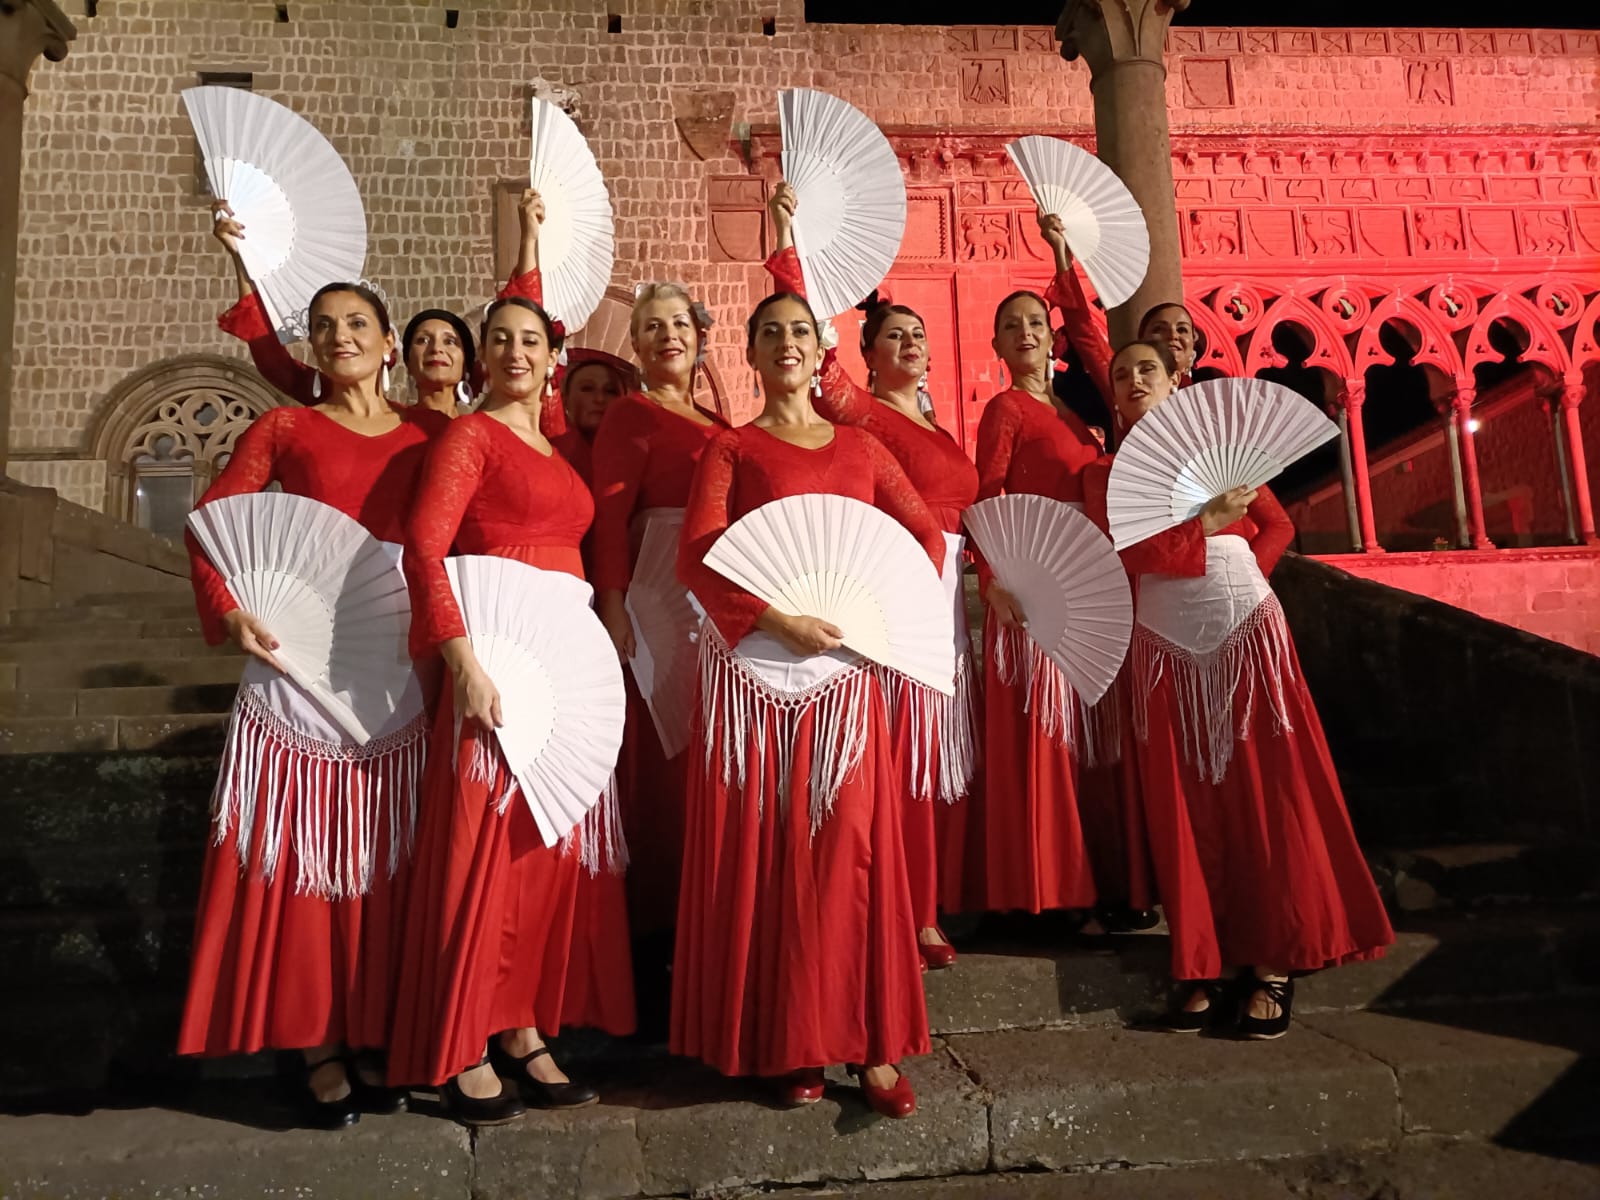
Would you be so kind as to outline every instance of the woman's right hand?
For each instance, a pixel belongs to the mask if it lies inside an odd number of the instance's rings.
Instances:
[[[792,187],[785,181],[779,181],[767,206],[773,222],[777,248],[782,251],[793,246],[792,224],[797,207],[797,197]]]
[[[235,217],[227,200],[220,199],[212,202],[211,209],[214,216],[213,236],[223,245],[229,255],[237,259],[240,253],[240,243],[244,237],[244,226]]]
[[[1249,506],[1258,497],[1255,489],[1241,487],[1232,489],[1215,497],[1207,503],[1199,515],[1203,531],[1208,537],[1236,523],[1245,516]]]
[[[1025,615],[1019,602],[1013,594],[996,582],[991,582],[987,592],[987,602],[996,620],[1003,626],[1015,628],[1025,628],[1027,623]]]
[[[458,718],[474,721],[488,729],[498,728],[503,724],[500,695],[489,675],[474,661],[452,670],[455,712]]]
[[[636,650],[635,635],[632,621],[627,612],[623,593],[615,590],[608,590],[602,593],[598,605],[598,614],[622,661],[627,662],[634,657]]]
[[[243,652],[282,673],[285,669],[272,653],[281,645],[259,619],[242,609],[234,609],[223,616],[222,622],[228,638]]]
[[[777,614],[769,624],[769,631],[793,653],[804,657],[824,653],[841,647],[843,634],[839,628],[831,623],[813,616],[792,616]]]

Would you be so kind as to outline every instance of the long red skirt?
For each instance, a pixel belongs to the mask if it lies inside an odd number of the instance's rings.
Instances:
[[[423,751],[421,723],[345,757],[313,755],[246,689],[236,703],[199,894],[191,967],[178,1038],[178,1053],[215,1056],[275,1049],[305,1049],[339,1043],[362,1049],[386,1045],[408,872],[409,816]],[[238,845],[250,847],[242,862]]]
[[[1086,714],[1080,745],[1085,747],[1078,774],[1078,809],[1099,904],[1138,909],[1152,908],[1156,902],[1152,863],[1137,770],[1137,753],[1132,732],[1129,673],[1125,665],[1109,692]]]
[[[602,862],[596,871],[585,867],[580,873],[577,885],[571,947],[560,1017],[561,1025],[594,1028],[616,1037],[629,1036],[637,1030],[637,1020],[625,875],[620,868]],[[578,836],[586,834],[590,827],[587,819]]]
[[[775,749],[779,723],[755,703],[743,736],[745,782],[724,783],[723,756],[735,748],[712,743],[709,761],[703,750],[708,724],[697,710],[691,742],[683,883],[678,917],[670,1043],[671,1051],[700,1059],[727,1075],[772,1075],[844,1062],[886,1064],[930,1050],[913,915],[905,870],[900,813],[901,782],[896,778],[881,694],[875,683],[866,689],[866,744],[862,756],[813,836],[809,787],[813,758],[814,708],[800,717],[794,730],[792,771],[786,787],[781,786]]]
[[[946,873],[946,908],[990,911],[1088,908],[1096,904],[1097,890],[1079,807],[1078,768],[1071,742],[1076,704],[1063,684],[1068,700],[1063,706],[1045,671],[1056,671],[1047,659],[1030,684],[1024,654],[1032,644],[1022,633],[1009,633],[1004,671],[996,653],[997,625],[991,614],[985,624],[983,785],[967,800],[964,826],[946,821],[947,853],[961,853],[967,868],[958,890]]]
[[[936,760],[926,769],[914,761],[911,749],[914,740],[924,747],[931,740],[915,727],[922,707],[913,702],[914,695],[927,689],[903,677],[895,677],[890,685],[898,691],[890,727],[895,773],[900,782],[901,822],[906,869],[915,921],[919,930],[937,926],[940,903],[942,829],[948,818],[939,810],[964,806],[965,795],[953,801],[929,792],[928,778],[939,781],[941,764]],[[933,755],[938,756],[939,746],[933,746]]]
[[[545,847],[521,793],[512,796],[503,813],[495,805],[512,782],[492,734],[471,721],[462,724],[459,749],[452,745],[455,729],[452,691],[446,679],[438,706],[424,781],[389,1060],[389,1078],[396,1085],[437,1085],[478,1063],[492,1034],[528,1026],[552,1035],[560,1029],[582,867],[576,848]],[[491,764],[487,783],[472,769],[475,753]]]
[[[1300,972],[1378,956],[1393,940],[1392,929],[1352,829],[1316,709],[1300,675],[1297,657],[1284,631],[1281,653],[1289,669],[1282,680],[1256,682],[1256,703],[1246,705],[1244,678],[1234,696],[1234,713],[1249,712],[1245,734],[1234,739],[1231,759],[1220,783],[1211,782],[1187,759],[1173,670],[1155,672],[1148,691],[1147,731],[1138,744],[1140,779],[1158,883],[1170,931],[1173,978],[1186,980],[1218,977],[1226,967],[1251,966]],[[1283,729],[1272,705],[1259,698],[1270,693],[1281,697]]]
[[[629,670],[624,670],[628,700],[624,741],[617,774],[620,806],[629,855],[626,889],[629,921],[635,936],[669,931],[676,916],[682,865],[684,829],[684,792],[688,753],[666,758],[653,720]]]

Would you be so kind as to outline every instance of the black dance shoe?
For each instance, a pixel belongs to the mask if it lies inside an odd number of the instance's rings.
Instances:
[[[1227,1023],[1230,1017],[1227,986],[1221,979],[1188,981],[1188,986],[1175,996],[1172,1004],[1165,1013],[1140,1023],[1140,1027],[1161,1032],[1180,1034],[1191,1034],[1216,1029]],[[1185,1007],[1197,992],[1203,992],[1208,1003],[1206,1008],[1191,1011]]]
[[[526,1056],[512,1057],[499,1043],[498,1037],[490,1040],[489,1060],[501,1078],[514,1083],[527,1105],[542,1109],[575,1109],[598,1104],[599,1094],[593,1087],[574,1082],[552,1084],[537,1080],[528,1073],[527,1065],[534,1060],[551,1054],[549,1047],[543,1046]]]
[[[1250,1040],[1273,1040],[1283,1037],[1289,1030],[1294,992],[1294,980],[1290,978],[1282,980],[1263,980],[1251,974],[1245,981],[1246,986],[1240,987],[1243,997],[1237,1028],[1240,1037]],[[1249,1000],[1257,993],[1262,993],[1280,1008],[1278,1016],[1270,1018],[1258,1018],[1248,1015]]]
[[[392,1115],[407,1110],[409,1092],[405,1089],[390,1087],[382,1083],[370,1083],[363,1077],[363,1069],[383,1079],[386,1069],[385,1056],[380,1051],[368,1049],[354,1052],[347,1062],[347,1078],[357,1105],[362,1112],[374,1115]]]
[[[353,1126],[359,1122],[362,1110],[357,1102],[354,1078],[346,1066],[347,1095],[334,1100],[320,1100],[311,1087],[311,1078],[315,1072],[332,1063],[344,1064],[342,1055],[336,1053],[316,1063],[305,1063],[305,1088],[300,1104],[304,1124],[311,1129],[334,1131]]]
[[[439,1098],[447,1113],[460,1124],[470,1127],[493,1126],[506,1124],[524,1115],[526,1107],[514,1089],[508,1089],[502,1080],[500,1091],[494,1096],[479,1098],[468,1096],[461,1090],[457,1078],[451,1078],[438,1089]],[[485,1058],[476,1065],[481,1066],[489,1060]]]

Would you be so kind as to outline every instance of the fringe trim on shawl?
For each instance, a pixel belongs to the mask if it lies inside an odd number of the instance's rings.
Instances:
[[[903,696],[909,707],[910,745],[908,750],[911,798],[924,801],[936,798],[950,804],[966,797],[977,767],[978,750],[975,732],[976,684],[969,652],[957,657],[954,695],[948,696],[887,669],[880,671],[891,729],[894,725]]]
[[[584,869],[594,878],[603,869],[614,874],[624,874],[630,860],[621,822],[616,777],[613,771],[601,793],[599,800],[559,842],[560,851],[566,855],[577,854]],[[495,737],[491,734],[476,737],[468,770],[469,778],[489,788],[496,814],[503,817],[508,811],[513,798],[521,794],[520,783],[511,773]]]
[[[284,722],[257,688],[245,686],[238,693],[229,725],[212,804],[215,845],[223,845],[232,830],[241,868],[250,865],[259,801],[267,805],[261,821],[260,877],[269,883],[276,878],[286,831],[297,860],[295,892],[330,900],[347,899],[370,892],[377,866],[379,830],[387,830],[386,869],[391,878],[412,849],[421,776],[426,748],[426,717],[421,713],[403,728],[361,746],[332,743],[310,737]]]
[[[1248,740],[1258,696],[1263,698],[1271,715],[1274,735],[1292,730],[1284,686],[1295,678],[1289,631],[1278,597],[1269,594],[1213,651],[1201,656],[1136,623],[1131,654],[1135,688],[1134,707],[1135,733],[1141,741],[1148,741],[1148,696],[1164,674],[1170,677],[1175,692],[1174,709],[1179,726],[1179,738],[1186,760],[1212,783],[1220,783],[1227,773],[1236,741]]]
[[[809,712],[813,717],[809,789],[810,827],[813,838],[831,811],[842,786],[858,766],[866,747],[871,690],[880,686],[874,668],[865,661],[843,669],[804,691],[791,693],[774,688],[754,672],[726,642],[713,624],[707,621],[700,639],[699,674],[707,769],[711,768],[719,744],[723,786],[744,788],[747,778],[746,742],[753,735],[756,757],[764,762],[770,753],[776,756],[780,805],[787,798],[800,722]],[[762,812],[765,798],[758,781],[757,812]],[[768,724],[775,726],[774,744],[768,744]]]
[[[1007,686],[1024,688],[1024,713],[1033,716],[1044,733],[1076,756],[1079,752],[1080,733],[1084,723],[1079,714],[1081,705],[1076,694],[1060,669],[1024,630],[995,622],[993,641],[996,675]]]
[[[1076,702],[1079,720],[1079,744],[1082,749],[1082,764],[1091,767],[1116,765],[1122,758],[1124,726],[1122,716],[1126,699],[1126,672],[1119,672],[1112,684],[1098,702],[1090,706]]]

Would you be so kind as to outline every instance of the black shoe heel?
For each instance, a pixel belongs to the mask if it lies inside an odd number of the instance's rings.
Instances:
[[[1294,982],[1292,978],[1281,980],[1264,980],[1253,976],[1248,980],[1249,988],[1244,994],[1237,1030],[1240,1036],[1249,1040],[1273,1040],[1283,1037],[1289,1030],[1294,992]],[[1278,1016],[1271,1018],[1257,1018],[1247,1015],[1250,998],[1257,993],[1263,993],[1280,1008]]]
[[[1179,1034],[1194,1034],[1213,1027],[1223,1018],[1222,1010],[1224,1006],[1226,989],[1222,981],[1211,979],[1191,982],[1180,998],[1175,997],[1174,1002],[1166,1013],[1150,1022],[1148,1027],[1164,1032]],[[1204,992],[1208,1002],[1207,1007],[1196,1011],[1189,1011],[1184,1007],[1197,991]]]
[[[550,1055],[549,1046],[543,1046],[528,1055],[517,1057],[511,1055],[500,1046],[497,1039],[491,1039],[488,1057],[498,1074],[504,1079],[515,1084],[522,1097],[530,1106],[543,1109],[574,1109],[598,1104],[599,1094],[593,1087],[575,1082],[556,1084],[545,1083],[534,1078],[527,1072],[527,1065],[535,1059]]]
[[[447,1113],[460,1124],[470,1127],[505,1125],[525,1114],[526,1107],[514,1089],[508,1089],[502,1080],[500,1091],[492,1097],[477,1098],[466,1095],[460,1088],[457,1076],[445,1082],[438,1090],[439,1099]],[[488,1061],[487,1056],[476,1065],[481,1066]]]
[[[310,1128],[329,1131],[335,1131],[353,1126],[360,1121],[361,1110],[356,1100],[355,1084],[348,1067],[345,1068],[348,1091],[344,1097],[326,1101],[318,1099],[311,1087],[311,1076],[326,1065],[337,1062],[344,1066],[343,1056],[336,1053],[318,1062],[305,1064],[305,1091],[300,1104],[305,1124]]]
[[[362,1112],[374,1115],[393,1115],[405,1111],[408,1106],[408,1090],[368,1082],[361,1076],[364,1068],[382,1077],[386,1070],[385,1057],[380,1051],[365,1050],[354,1053],[347,1062],[347,1075],[354,1099]]]

